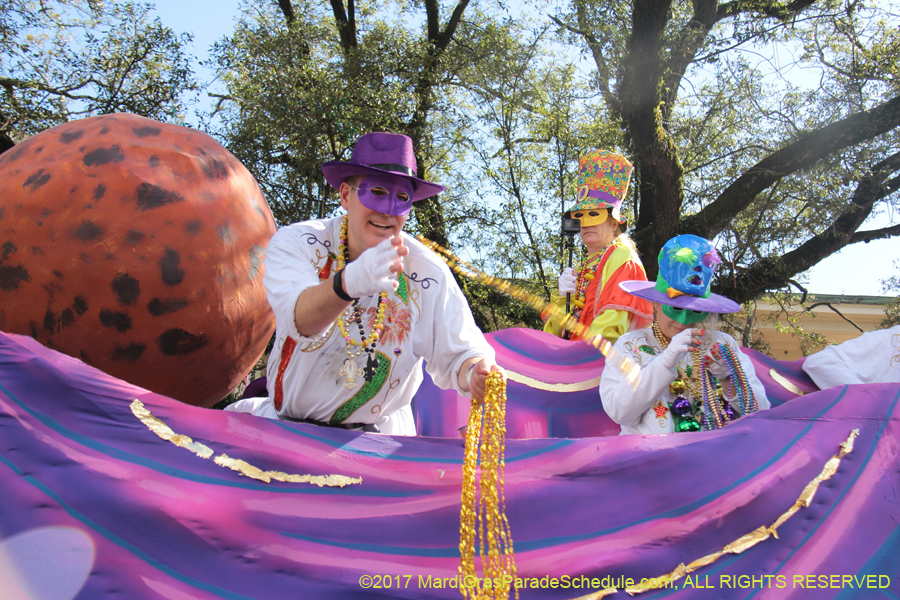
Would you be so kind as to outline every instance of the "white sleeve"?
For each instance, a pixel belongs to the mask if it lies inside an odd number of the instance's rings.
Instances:
[[[840,385],[895,382],[900,382],[900,325],[887,329],[871,331],[835,346],[830,346],[806,358],[802,367],[821,390]]]
[[[442,282],[447,289],[435,306],[430,340],[426,342],[423,348],[422,355],[426,361],[426,370],[437,386],[443,389],[453,389],[463,396],[470,397],[470,393],[461,389],[458,382],[458,373],[464,362],[473,357],[483,357],[492,363],[496,364],[495,353],[476,324],[465,298],[448,271]]]
[[[285,332],[291,337],[300,342],[308,342],[320,338],[327,329],[316,335],[308,337],[300,335],[296,327],[295,316],[295,308],[299,297],[304,290],[319,283],[318,274],[304,251],[309,245],[300,240],[298,232],[290,228],[283,228],[275,233],[267,249],[264,277],[267,299],[275,314],[277,330]]]
[[[600,398],[605,411],[613,421],[622,426],[636,426],[646,411],[652,407],[657,399],[675,378],[677,374],[674,370],[667,370],[661,361],[654,360],[641,369],[639,385],[633,390],[620,369],[608,364],[603,370],[599,387]],[[612,351],[623,354],[621,344],[623,338],[619,338]]]
[[[802,369],[806,372],[817,386],[821,390],[840,385],[861,384],[866,382],[858,375],[859,369],[851,367],[846,358],[847,350],[853,350],[858,340],[851,340],[839,346],[829,346],[812,355],[808,356],[802,365]]]

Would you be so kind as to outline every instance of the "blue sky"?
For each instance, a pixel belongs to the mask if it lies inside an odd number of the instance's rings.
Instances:
[[[824,260],[807,273],[807,287],[810,292],[821,294],[866,295],[882,295],[881,280],[895,274],[900,274],[900,239],[878,240],[867,244],[855,244]],[[166,25],[178,32],[185,32],[194,34],[193,47],[188,50],[199,60],[207,59],[209,49],[215,41],[232,32],[239,10],[240,0],[186,0],[178,1],[167,0],[157,2],[155,12]],[[877,229],[900,221],[900,215],[886,214],[871,219],[863,229]],[[195,107],[209,107],[208,100],[201,97]],[[202,81],[212,76],[201,69],[199,76]],[[188,114],[188,123],[197,124],[196,115]]]
[[[155,8],[152,12],[159,17],[163,24],[171,28],[177,33],[191,33],[194,37],[192,45],[186,50],[195,57],[194,67],[201,84],[211,78],[212,74],[200,66],[199,62],[208,59],[211,46],[217,41],[232,32],[239,12],[240,4],[239,0],[189,0],[179,1],[168,0],[155,3]],[[192,104],[187,116],[187,122],[192,125],[196,125],[198,120],[194,112],[196,108],[210,108],[209,100],[203,95],[196,104]]]

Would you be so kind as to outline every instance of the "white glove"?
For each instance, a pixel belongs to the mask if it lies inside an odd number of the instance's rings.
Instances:
[[[398,253],[397,248],[392,245],[392,241],[389,237],[377,245],[362,252],[357,259],[348,264],[345,268],[342,277],[342,282],[347,295],[353,298],[360,298],[375,295],[385,291],[395,290],[399,284],[391,271],[392,264],[402,263],[402,258]]]
[[[668,370],[674,369],[686,352],[691,348],[697,347],[693,344],[692,329],[685,329],[672,338],[667,348],[662,352],[658,358]]]
[[[571,267],[567,267],[560,275],[558,281],[558,288],[560,296],[562,296],[568,293],[576,293],[576,278]]]
[[[719,382],[731,376],[731,370],[719,353],[718,358],[712,354],[707,355],[704,360],[707,361],[707,371],[715,377]]]

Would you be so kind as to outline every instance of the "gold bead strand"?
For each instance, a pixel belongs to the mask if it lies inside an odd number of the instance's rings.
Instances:
[[[336,321],[339,330],[346,343],[347,356],[352,359],[358,357],[369,345],[374,346],[381,336],[384,329],[384,325],[388,292],[380,292],[377,305],[375,322],[367,337],[362,335],[362,320],[363,310],[359,308],[357,299],[353,304],[343,311]],[[347,237],[348,219],[346,214],[341,223],[340,229],[339,246],[337,254],[337,267],[335,271],[342,269],[349,263],[349,255],[347,245]],[[349,320],[352,312],[360,325],[360,341],[354,340],[349,332]],[[354,353],[351,347],[355,346],[361,348]]]
[[[482,407],[473,400],[470,412],[464,449],[460,526],[460,551],[461,559],[459,568],[460,582],[477,581],[475,571],[474,554],[477,508],[477,496],[475,472],[477,468],[479,435],[482,415]],[[460,591],[464,598],[469,598],[469,590],[468,585],[460,585]],[[473,600],[479,595],[472,589],[472,596]]]
[[[497,581],[514,581],[516,576],[512,538],[505,512],[505,493],[506,385],[501,373],[493,372],[488,376],[486,384],[484,429],[482,437],[482,502],[485,506],[486,521],[485,526],[488,533],[488,562],[484,569],[485,577]],[[509,588],[493,587],[493,599],[508,598]]]
[[[545,301],[540,297],[501,279],[480,272],[476,267],[464,261],[438,244],[420,235],[416,238],[426,246],[439,255],[453,272],[508,295],[529,305],[539,311],[547,310],[553,316],[562,315],[564,328],[582,338],[588,328],[566,314],[565,309],[560,309]],[[584,341],[594,346],[607,359],[605,363],[619,369],[632,389],[636,389],[640,381],[641,366],[627,357],[612,352],[613,345],[602,336],[595,336]]]
[[[512,537],[505,511],[505,424],[506,384],[501,373],[493,372],[488,375],[484,401],[481,405],[473,400],[467,432],[464,455],[460,528],[460,546],[461,560],[459,570],[461,580],[473,586],[461,585],[461,593],[465,599],[471,594],[473,600],[487,598],[497,600],[509,598],[509,585],[484,587],[477,580],[474,560],[476,529],[479,542],[479,551],[484,579],[492,581],[514,581],[516,577]],[[476,482],[479,457],[481,474],[480,481]]]

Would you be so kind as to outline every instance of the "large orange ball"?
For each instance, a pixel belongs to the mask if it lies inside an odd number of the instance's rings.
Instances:
[[[262,278],[265,250],[277,227],[255,180],[237,159],[205,133],[128,114],[114,114],[75,121],[46,130],[0,155],[0,330],[30,335],[45,345],[78,358],[114,376],[190,404],[210,406],[228,394],[257,361],[274,329],[274,319],[266,298]]]

